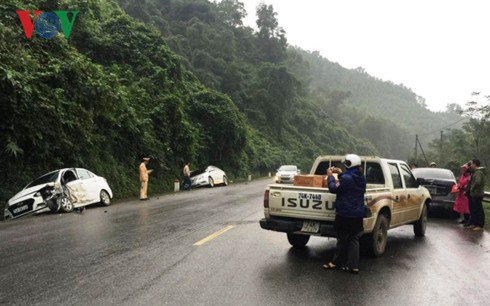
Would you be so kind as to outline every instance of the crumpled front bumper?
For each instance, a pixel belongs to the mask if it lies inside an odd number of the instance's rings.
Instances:
[[[36,213],[49,210],[46,205],[41,196],[37,197],[26,197],[14,203],[7,203],[4,209],[4,219],[14,219]]]

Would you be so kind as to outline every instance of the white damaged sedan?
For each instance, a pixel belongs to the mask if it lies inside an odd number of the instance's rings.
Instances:
[[[214,187],[215,185],[222,184],[226,186],[230,183],[229,182],[225,172],[217,167],[213,166],[208,166],[207,168],[203,169],[196,170],[191,172],[191,184],[192,188],[196,187],[205,186]]]
[[[75,208],[97,203],[101,203],[106,206],[110,205],[113,194],[105,178],[99,176],[86,169],[80,168],[65,168],[48,173],[41,176],[30,183],[22,190],[10,199],[4,209],[4,219],[12,219],[38,212],[50,211],[55,212],[61,211],[66,212],[70,212]]]

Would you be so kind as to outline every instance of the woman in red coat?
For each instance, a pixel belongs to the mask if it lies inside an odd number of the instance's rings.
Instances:
[[[463,224],[468,223],[470,218],[469,203],[468,198],[464,195],[465,191],[470,179],[471,175],[470,170],[468,164],[464,164],[461,168],[461,174],[457,184],[458,189],[458,193],[453,207],[453,210],[461,214],[463,219],[459,222]]]

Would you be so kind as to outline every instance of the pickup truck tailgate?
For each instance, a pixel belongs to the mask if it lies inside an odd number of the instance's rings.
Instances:
[[[336,196],[330,193],[327,188],[323,188],[296,186],[270,185],[269,190],[269,212],[270,216],[285,217],[316,220],[333,221],[335,217],[334,203]]]

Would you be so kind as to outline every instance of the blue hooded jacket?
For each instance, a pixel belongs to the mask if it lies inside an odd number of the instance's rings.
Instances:
[[[363,218],[365,214],[364,197],[366,189],[366,178],[360,174],[359,169],[356,167],[348,169],[340,177],[339,184],[337,187],[334,176],[328,176],[328,186],[330,192],[337,195],[335,203],[336,214],[341,216],[354,218],[359,217]]]

